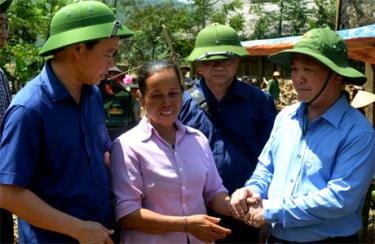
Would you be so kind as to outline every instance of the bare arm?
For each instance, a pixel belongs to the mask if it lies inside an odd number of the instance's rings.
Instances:
[[[76,239],[81,243],[91,243],[95,242],[100,243],[113,243],[109,235],[114,232],[105,228],[105,227],[98,223],[90,221],[84,221],[53,208],[28,189],[11,185],[0,185],[0,190],[1,194],[0,201],[0,207],[12,212],[29,223],[37,227],[66,235]]]
[[[205,215],[177,216],[172,216],[162,215],[152,211],[142,208],[141,208],[120,219],[121,225],[125,228],[132,229],[151,234],[162,234],[170,232],[189,232],[197,238],[205,242],[212,242],[216,240],[225,238],[231,231],[216,224],[221,220]]]
[[[230,208],[230,196],[225,192],[221,192],[217,194],[214,197],[208,204],[209,207],[216,212],[222,215],[229,216],[231,216]]]
[[[107,150],[104,155],[104,162],[106,167],[108,168],[110,164],[110,154]]]

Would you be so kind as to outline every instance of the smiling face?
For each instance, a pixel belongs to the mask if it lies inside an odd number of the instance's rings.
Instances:
[[[331,71],[324,65],[312,58],[308,56],[299,54],[295,54],[293,57],[291,67],[291,78],[295,89],[299,96],[300,100],[307,103],[311,101],[320,91],[324,85],[327,78]],[[326,87],[322,93],[313,103],[314,105],[325,104],[329,103],[337,98],[341,93],[341,85],[342,77],[341,77],[334,73],[332,73]]]
[[[140,100],[142,107],[146,110],[150,123],[158,130],[167,130],[173,128],[173,125],[177,119],[181,108],[182,100],[182,90],[180,82],[174,69],[170,67],[159,70],[146,78],[145,83],[145,90],[143,95]]]

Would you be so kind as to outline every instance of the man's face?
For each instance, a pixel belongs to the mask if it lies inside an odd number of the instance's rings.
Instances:
[[[293,57],[291,67],[291,78],[295,89],[299,96],[300,100],[306,102],[310,102],[319,92],[323,86],[325,81],[328,76],[330,71],[327,67],[316,60],[308,56],[299,54],[295,54]],[[314,103],[318,103],[324,101],[328,97],[334,94],[335,90],[340,89],[340,82],[335,82],[333,81],[336,75],[331,75],[331,78],[322,94],[318,97]]]
[[[7,17],[5,13],[0,13],[0,48],[4,47],[5,44],[9,34],[8,25],[8,21]]]
[[[211,84],[214,86],[223,85],[223,87],[228,87],[232,82],[236,74],[238,66],[240,62],[240,58],[237,57],[235,58],[228,59],[224,60],[199,62],[198,72],[204,77],[206,82],[209,86]]]
[[[82,53],[79,59],[80,66],[81,72],[81,79],[84,84],[96,84],[103,80],[107,77],[109,68],[114,66],[114,57],[119,47],[119,37],[112,37],[112,38],[99,41],[92,49],[88,49],[83,43],[82,46]]]

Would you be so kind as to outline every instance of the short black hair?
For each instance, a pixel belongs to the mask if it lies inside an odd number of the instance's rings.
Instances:
[[[182,84],[182,80],[178,65],[172,61],[167,59],[163,59],[161,60],[151,61],[145,64],[139,69],[138,74],[138,84],[141,95],[144,96],[147,87],[146,86],[146,80],[152,75],[165,69],[173,69],[179,82],[182,92],[184,89]]]
[[[87,49],[92,50],[95,46],[96,45],[101,41],[99,40],[92,40],[88,41],[82,42],[86,45]]]
[[[98,44],[100,40],[89,40],[91,41],[86,41],[73,44],[69,45],[53,50],[50,51],[52,52],[48,55],[53,55],[61,51],[70,46],[82,43],[85,44],[85,45],[88,50],[92,50],[95,46],[96,45]]]

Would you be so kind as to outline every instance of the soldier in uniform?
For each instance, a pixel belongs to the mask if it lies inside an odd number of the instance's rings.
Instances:
[[[119,75],[123,72],[117,67],[115,66],[109,69],[108,79],[102,81],[99,86],[102,93],[106,117],[105,121],[110,137],[112,141],[117,137],[128,130],[135,126],[137,122],[135,117],[133,108],[134,106],[134,99],[129,91],[127,91],[125,86],[123,80],[124,75]]]

